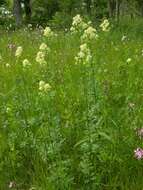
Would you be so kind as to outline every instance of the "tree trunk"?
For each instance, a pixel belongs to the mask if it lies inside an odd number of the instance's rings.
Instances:
[[[119,22],[120,10],[120,4],[119,0],[116,0],[116,21]]]
[[[113,0],[108,0],[108,7],[109,17],[111,18],[115,16],[115,1]]]
[[[138,4],[140,9],[141,16],[143,17],[143,0],[138,0]]]
[[[86,4],[87,14],[90,15],[91,15],[91,8],[92,0],[86,0]]]
[[[30,0],[25,0],[24,3],[25,10],[26,18],[26,22],[30,22],[31,18],[32,10],[31,12],[31,7]]]
[[[142,18],[143,16],[143,5],[142,3],[141,12]]]
[[[22,24],[22,17],[21,4],[20,0],[13,0],[13,12],[15,19],[17,27],[18,26]]]

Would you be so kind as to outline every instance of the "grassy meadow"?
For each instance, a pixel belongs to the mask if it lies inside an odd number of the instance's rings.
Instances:
[[[96,32],[98,37],[94,39],[81,40],[82,31],[79,31],[73,34],[69,30],[65,32],[50,31],[51,35],[47,35],[43,36],[43,31],[39,30],[22,29],[12,32],[0,30],[0,139],[0,190],[6,190],[10,189],[19,190],[143,190],[143,161],[135,157],[134,152],[138,147],[143,148],[142,132],[138,135],[137,131],[142,129],[143,123],[143,22],[135,22],[119,27],[110,24],[110,31],[103,31],[98,26]],[[18,46],[24,50],[17,51]],[[44,53],[36,55],[39,51]]]

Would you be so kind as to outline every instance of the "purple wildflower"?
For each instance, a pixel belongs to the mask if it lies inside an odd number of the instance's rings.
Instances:
[[[135,158],[139,160],[143,158],[143,149],[139,148],[138,148],[134,151],[135,157]]]

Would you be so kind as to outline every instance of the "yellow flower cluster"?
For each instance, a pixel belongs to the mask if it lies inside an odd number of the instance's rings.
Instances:
[[[75,64],[81,63],[85,64],[90,63],[92,57],[91,54],[89,47],[88,49],[86,42],[84,45],[83,43],[80,47],[80,51],[76,57],[75,58],[75,62],[76,60]]]
[[[23,51],[23,49],[20,45],[16,50],[15,55],[18,59],[21,55]]]
[[[107,32],[110,30],[110,26],[109,28],[110,24],[108,20],[109,19],[104,19],[104,20],[100,25],[100,26],[102,30],[102,31]]]
[[[50,84],[45,82],[46,81],[40,81],[39,84],[39,90],[42,92],[49,92],[47,91],[51,90],[51,88]]]

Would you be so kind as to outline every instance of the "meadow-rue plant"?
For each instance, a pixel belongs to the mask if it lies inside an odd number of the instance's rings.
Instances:
[[[72,24],[73,26],[77,26],[82,23],[82,19],[80,15],[79,14],[77,15],[74,17],[73,16],[73,20]]]
[[[90,26],[85,30],[84,31],[84,32],[82,36],[81,37],[82,42],[83,41],[87,41],[97,39],[98,37],[97,30],[91,26]]]
[[[42,90],[45,84],[45,83],[42,79],[39,83],[39,90]]]
[[[42,92],[47,92],[51,90],[51,88],[50,84],[45,82],[46,81],[40,81],[39,84],[39,90]]]
[[[46,38],[50,38],[54,37],[54,33],[51,29],[50,27],[46,27],[44,30],[44,34],[43,34]]]
[[[37,54],[36,58],[36,62],[40,64],[41,65],[45,65],[46,63],[45,59],[46,53],[43,51],[39,51]]]
[[[87,52],[88,51],[88,47],[86,43],[80,45],[80,50],[83,52]]]
[[[74,17],[73,18],[72,26],[71,26],[70,30],[72,34],[75,34],[79,32],[83,32],[88,26],[88,24],[83,21],[82,17],[78,14],[79,15],[77,15]]]
[[[141,105],[143,84],[142,86],[143,75],[142,58],[142,45],[140,37],[135,39],[131,29],[128,34],[128,39],[125,44],[121,41],[122,33],[126,34],[126,31],[114,29],[113,33],[108,30],[110,26],[106,21],[102,27],[103,31],[109,31],[109,33],[104,32],[98,33],[99,28],[95,29],[90,22],[85,23],[79,14],[73,20],[72,29],[76,34],[60,32],[57,38],[50,28],[45,29],[43,38],[43,31],[26,29],[23,33],[23,28],[11,33],[4,34],[0,30],[0,53],[3,58],[0,64],[0,125],[1,129],[0,136],[0,173],[0,190],[10,189],[33,190],[44,190],[48,188],[54,190],[59,189],[63,190],[80,189],[119,189],[123,190],[131,187],[131,189],[142,189],[142,185],[141,181],[143,160],[143,150],[142,143],[143,135],[142,120],[143,110]],[[22,54],[22,47],[16,50],[18,42],[28,49]],[[131,148],[136,144],[136,140],[141,145],[135,146],[135,150]],[[132,135],[135,128],[136,135]],[[18,61],[21,64],[13,64]],[[100,39],[96,40],[99,34]],[[126,63],[131,61],[131,65]],[[50,44],[51,50],[47,45]]]
[[[22,63],[24,68],[31,66],[31,64],[28,59],[24,59]]]
[[[50,52],[50,48],[46,45],[48,44],[42,43],[39,48],[39,50],[43,51]]]
[[[110,24],[108,20],[109,19],[104,19],[102,23],[101,22],[100,26],[103,32],[108,32],[110,29]]]
[[[91,54],[90,50],[87,45],[86,42],[84,45],[83,43],[80,47],[80,51],[76,57],[75,58],[75,62],[76,60],[75,64],[81,63],[84,64],[90,63],[92,57]]]
[[[23,49],[20,45],[16,50],[15,55],[18,59],[22,54],[23,50]]]

